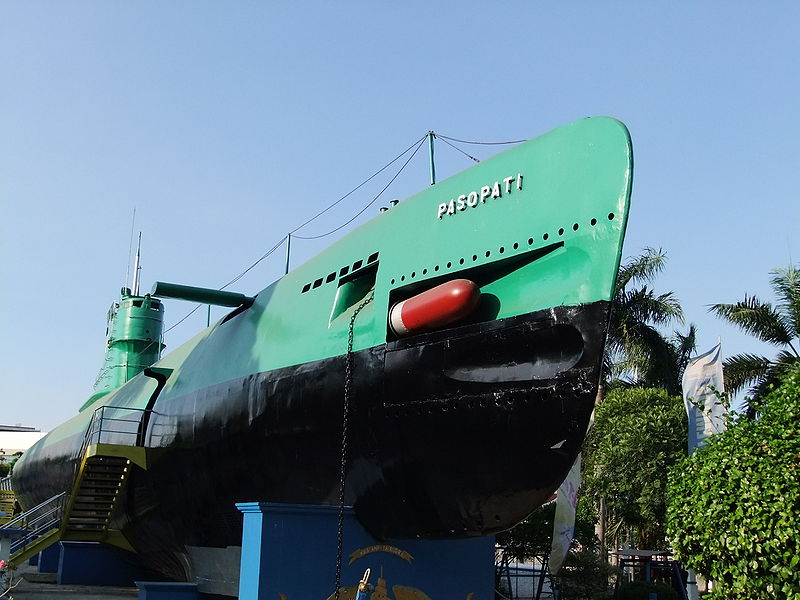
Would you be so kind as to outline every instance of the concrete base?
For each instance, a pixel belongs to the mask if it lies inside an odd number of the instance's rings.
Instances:
[[[135,580],[162,579],[159,575],[141,566],[135,554],[104,544],[93,542],[79,542],[63,541],[58,544],[61,548],[57,579],[58,584],[100,585],[107,586],[133,586]]]
[[[198,600],[197,584],[191,583],[161,582],[143,581],[136,581],[135,584],[139,588],[138,599],[141,600]]]
[[[461,540],[375,540],[356,520],[352,510],[348,508],[345,515],[340,599],[354,599],[358,583],[367,568],[371,569],[370,583],[375,586],[375,597],[438,598],[489,600],[494,599],[494,536]],[[278,504],[253,502],[237,504],[237,508],[244,513],[244,524],[238,600],[285,599],[313,599],[324,600],[334,595],[338,513],[338,507]]]

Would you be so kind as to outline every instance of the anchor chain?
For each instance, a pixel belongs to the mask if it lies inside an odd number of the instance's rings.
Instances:
[[[374,298],[374,291],[356,308],[350,319],[348,333],[347,352],[345,358],[345,372],[343,418],[341,449],[339,503],[337,530],[337,550],[335,576],[335,600],[339,600],[340,595],[342,560],[343,542],[346,471],[348,448],[348,424],[350,405],[350,398],[352,391],[354,324],[358,315]]]

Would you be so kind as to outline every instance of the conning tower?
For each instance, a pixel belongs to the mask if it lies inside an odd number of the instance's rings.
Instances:
[[[163,303],[149,294],[139,295],[140,250],[137,251],[132,288],[122,287],[119,301],[114,302],[109,309],[107,319],[105,360],[95,382],[93,394],[80,409],[82,411],[100,398],[115,390],[160,359],[163,348],[163,330],[164,308]]]

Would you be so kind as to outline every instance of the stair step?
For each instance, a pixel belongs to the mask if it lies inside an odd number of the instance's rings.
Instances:
[[[113,464],[114,463],[118,463],[127,464],[128,459],[124,457],[112,456],[99,455],[95,455],[88,458],[87,462],[100,462]]]
[[[74,503],[80,503],[87,502],[91,503],[100,502],[112,502],[116,498],[118,494],[114,492],[109,493],[101,492],[93,492],[81,490],[78,493],[75,498]]]
[[[102,502],[76,502],[74,506],[73,505],[73,510],[109,510],[113,507],[114,503],[113,501],[104,501]]]
[[[71,515],[67,522],[69,527],[77,525],[104,525],[107,519],[103,517],[89,516],[73,516]]]
[[[79,489],[84,489],[95,488],[106,491],[111,492],[121,487],[122,481],[108,480],[99,481],[97,480],[81,480]]]
[[[122,472],[98,471],[88,470],[84,470],[84,478],[94,478],[99,480],[118,479],[122,478],[126,473]]]
[[[89,459],[86,463],[87,467],[97,468],[120,469],[126,468],[130,465],[127,460],[123,459],[119,461],[100,461]]]
[[[83,470],[84,473],[93,473],[114,475],[121,474],[127,472],[128,468],[112,467],[97,467],[95,466],[87,465]]]
[[[107,479],[112,478],[117,479],[121,478],[125,476],[127,472],[119,470],[106,470],[88,469],[84,469],[84,477],[92,477],[102,479]]]
[[[115,498],[114,494],[109,496],[77,496],[75,499],[74,504],[85,505],[100,505],[113,504]]]
[[[96,516],[98,515],[89,515],[87,516],[77,516],[69,520],[66,525],[70,526],[84,524],[100,525],[105,526],[109,521],[109,515]]]
[[[95,485],[99,487],[115,487],[120,485],[125,479],[121,477],[107,477],[87,476],[85,473],[84,476],[81,480],[81,485]]]
[[[84,513],[103,513],[107,514],[111,511],[113,507],[112,503],[99,504],[94,505],[86,505],[74,506],[72,510],[71,514]]]
[[[116,496],[121,488],[115,487],[98,488],[81,486],[76,493],[76,497],[95,498],[107,498]]]
[[[124,480],[106,479],[88,479],[90,480],[83,479],[80,483],[80,488],[96,487],[100,489],[110,489],[112,490],[120,487]]]
[[[82,485],[78,490],[78,495],[83,496],[116,496],[121,487],[117,485],[112,486],[110,485],[103,485],[99,486],[95,485]]]
[[[81,487],[89,487],[93,486],[95,487],[102,488],[111,489],[119,487],[123,480],[105,479],[90,479],[88,480],[84,478],[81,482]]]
[[[69,520],[67,524],[70,527],[76,525],[85,525],[83,524],[100,525],[105,526],[109,521],[108,515],[100,516],[93,516],[78,516]]]

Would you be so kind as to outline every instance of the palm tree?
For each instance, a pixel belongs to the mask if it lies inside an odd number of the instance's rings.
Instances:
[[[734,395],[750,384],[747,412],[752,416],[764,396],[781,373],[800,360],[798,338],[800,334],[800,269],[790,265],[786,268],[772,270],[770,284],[779,302],[774,306],[753,296],[744,295],[744,299],[734,304],[715,304],[710,306],[710,311],[764,342],[774,345],[780,349],[776,358],[772,359],[754,354],[742,353],[726,359],[723,364],[726,393]]]
[[[682,377],[691,355],[695,353],[696,347],[696,338],[697,330],[695,324],[690,324],[687,332],[685,335],[676,330],[672,337],[668,339],[669,362],[661,384],[671,395],[682,395]]]
[[[620,267],[617,276],[604,363],[604,381],[615,378],[634,384],[641,384],[665,387],[672,392],[679,391],[680,373],[694,347],[695,329],[692,325],[686,335],[676,334],[670,341],[656,328],[674,321],[683,323],[683,312],[679,302],[672,292],[658,294],[647,286],[665,268],[666,254],[660,249],[646,248],[641,254],[630,259]]]
[[[668,388],[672,394],[680,390],[680,375],[694,347],[695,329],[692,325],[685,336],[677,332],[670,341],[657,328],[673,321],[683,323],[683,313],[678,300],[672,292],[658,294],[647,286],[663,269],[666,263],[666,254],[662,249],[645,248],[641,254],[627,260],[618,270],[612,302],[612,310],[606,347],[603,361],[601,381],[605,384],[622,385],[646,385]],[[601,547],[606,548],[606,526],[605,503],[602,496],[599,500],[600,523],[598,531]],[[597,402],[602,402],[605,391],[602,385],[598,391]]]

